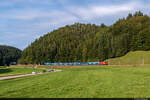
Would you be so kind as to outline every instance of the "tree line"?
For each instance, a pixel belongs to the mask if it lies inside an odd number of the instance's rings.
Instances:
[[[12,63],[17,63],[17,61],[21,56],[21,50],[17,48],[9,46],[1,45],[0,46],[0,66],[2,66],[7,65],[7,66],[11,64]]]

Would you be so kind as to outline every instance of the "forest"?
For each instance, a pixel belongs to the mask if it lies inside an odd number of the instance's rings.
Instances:
[[[0,66],[4,66],[4,65],[8,66],[8,65],[16,63],[14,64],[16,64],[18,59],[21,57],[21,52],[23,52],[19,49],[14,47],[4,45],[0,45]]]
[[[80,62],[103,61],[107,59],[112,58],[119,57],[124,55],[130,51],[144,50],[145,51],[150,50],[150,18],[148,15],[144,15],[141,11],[138,11],[133,14],[131,13],[130,12],[126,18],[121,18],[114,23],[113,25],[107,26],[104,24],[97,25],[93,24],[88,24],[76,23],[72,25],[67,25],[51,32],[47,33],[46,35],[42,36],[38,39],[37,39],[26,48],[23,50],[20,60],[19,58],[19,63],[24,64],[42,64],[45,62]]]

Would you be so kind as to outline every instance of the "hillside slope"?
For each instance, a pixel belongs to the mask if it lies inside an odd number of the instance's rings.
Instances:
[[[141,64],[141,65],[146,64],[150,64],[150,51],[133,51],[135,52],[130,52],[128,53],[124,56],[110,59],[106,60],[109,64],[110,65],[128,65]]]
[[[82,52],[85,52],[82,45],[87,40],[95,36],[95,35],[100,29],[100,27],[95,25],[89,24],[84,24],[76,23],[74,24],[69,26],[69,25],[66,26],[47,34],[41,37],[37,40],[36,40],[29,46],[23,51],[21,59],[18,61],[21,63],[31,63],[31,64],[35,63],[54,62],[66,62],[83,61],[84,59],[84,53]]]

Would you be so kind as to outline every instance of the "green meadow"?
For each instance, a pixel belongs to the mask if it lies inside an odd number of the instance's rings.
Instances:
[[[51,73],[32,76],[28,76],[26,77],[8,80],[1,80],[0,83],[0,98],[134,98],[150,98],[150,66],[129,67],[125,66],[120,67],[104,66],[90,66],[92,67],[74,68],[62,68],[63,71],[59,72],[51,72]]]

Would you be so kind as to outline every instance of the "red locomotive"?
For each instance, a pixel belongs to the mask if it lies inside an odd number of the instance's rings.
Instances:
[[[108,65],[108,62],[100,62],[100,65]]]

